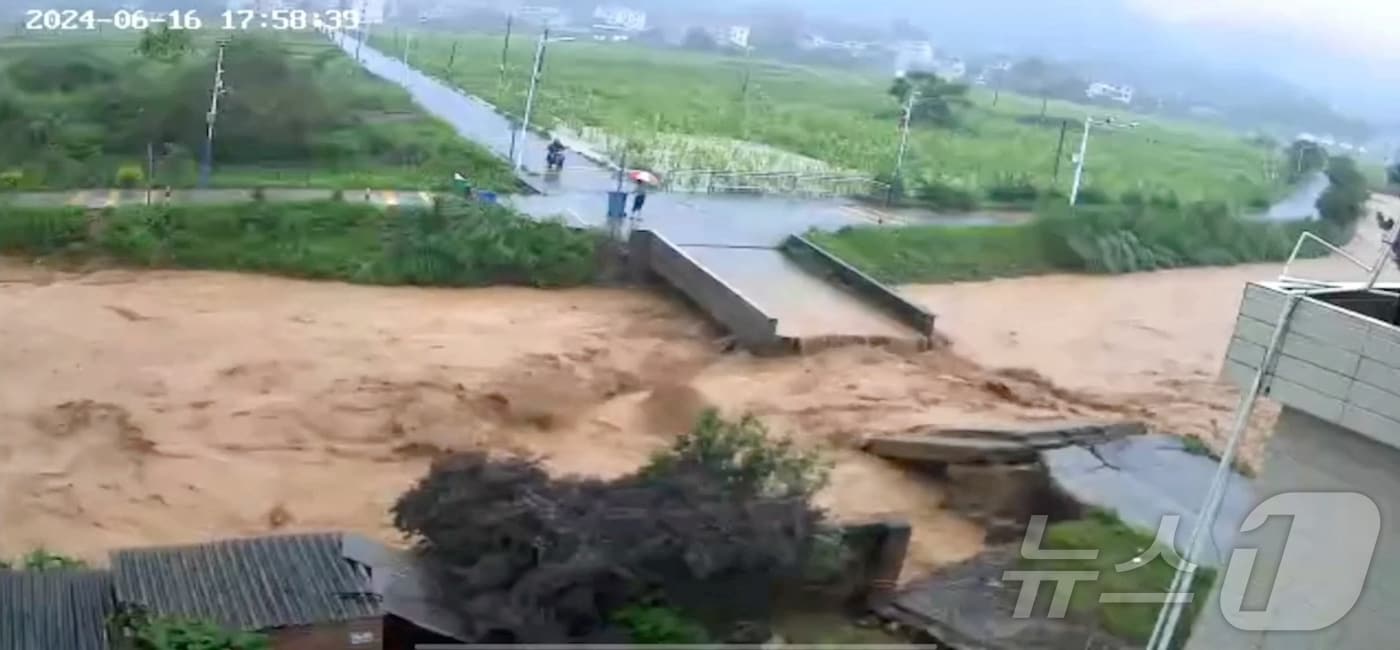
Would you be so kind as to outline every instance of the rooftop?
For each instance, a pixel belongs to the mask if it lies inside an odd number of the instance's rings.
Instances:
[[[120,550],[111,554],[113,581],[118,601],[141,605],[157,615],[206,619],[233,629],[251,631],[379,616],[380,611],[367,568],[347,560],[342,552],[343,534],[317,533],[216,541],[204,544]]]
[[[114,610],[111,575],[108,571],[86,570],[11,571],[0,569],[0,648],[7,650],[107,650],[106,619]]]

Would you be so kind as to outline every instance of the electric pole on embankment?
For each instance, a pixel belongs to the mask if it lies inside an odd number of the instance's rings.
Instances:
[[[218,110],[219,98],[225,91],[223,83],[223,65],[225,49],[227,44],[227,39],[219,39],[214,81],[209,110],[206,117],[207,130],[201,165],[199,184],[200,188],[207,188],[212,170],[213,142]]]

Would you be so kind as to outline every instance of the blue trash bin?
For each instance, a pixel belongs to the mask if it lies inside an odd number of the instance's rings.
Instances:
[[[497,204],[497,195],[495,192],[483,191],[478,192],[478,196],[481,202],[489,204]]]
[[[624,191],[608,191],[608,204],[607,217],[611,219],[622,219],[626,217],[627,210],[626,209],[628,193]]]

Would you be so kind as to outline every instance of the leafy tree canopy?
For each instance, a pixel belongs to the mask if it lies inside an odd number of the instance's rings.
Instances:
[[[637,473],[609,481],[574,478],[553,479],[535,462],[524,458],[492,459],[477,451],[440,458],[421,481],[401,497],[392,510],[396,527],[414,537],[419,555],[435,566],[437,596],[443,606],[458,613],[478,641],[535,643],[586,640],[608,632],[628,606],[643,599],[679,597],[688,592],[715,593],[704,585],[727,584],[726,593],[752,598],[765,607],[775,582],[803,574],[823,536],[823,514],[809,503],[811,495],[823,482],[823,467],[815,457],[769,439],[761,424],[750,418],[729,423],[710,412],[689,432]]]
[[[948,126],[954,124],[956,120],[953,108],[957,106],[966,106],[970,103],[966,97],[968,89],[967,85],[946,81],[935,74],[924,72],[911,72],[894,80],[889,93],[903,105],[907,105],[910,99],[911,93],[915,93],[910,117],[913,123],[930,123],[942,126]]]

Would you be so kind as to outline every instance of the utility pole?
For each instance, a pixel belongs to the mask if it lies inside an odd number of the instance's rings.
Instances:
[[[151,203],[152,187],[154,180],[154,155],[153,144],[148,141],[146,149],[147,157],[147,173],[146,203],[149,207]]]
[[[1078,155],[1073,183],[1068,203],[1072,206],[1076,205],[1081,185],[1090,131],[1092,123],[1092,116],[1086,116],[1084,124],[1084,128]]]
[[[743,112],[743,122],[742,127],[747,130],[748,112],[748,96],[751,78],[751,53],[752,49],[745,44],[744,51],[744,73],[741,88],[741,105]]]
[[[215,127],[217,117],[219,97],[225,92],[223,84],[223,64],[225,49],[227,41],[221,39],[218,43],[218,49],[213,89],[211,93],[210,108],[206,116],[207,126],[207,132],[202,161],[199,186],[202,188],[207,187],[212,169],[213,143]]]
[[[895,165],[893,183],[887,192],[886,204],[889,204],[894,190],[894,184],[902,185],[902,170],[906,153],[913,109],[918,99],[918,89],[911,89],[904,108],[901,129],[901,133]]]
[[[453,41],[446,68],[446,72],[450,74],[454,64],[458,46],[458,40]]]
[[[1057,183],[1060,170],[1063,151],[1069,120],[1062,120],[1057,147],[1054,160],[1054,164],[1052,178],[1052,184]]]
[[[413,37],[412,31],[408,31],[405,38],[404,51],[403,49],[402,61],[406,68],[408,65],[408,59]]]
[[[508,55],[513,26],[513,14],[508,14],[506,20],[506,30],[503,42],[503,46],[499,68],[499,80],[498,85],[504,85],[506,78]]]
[[[515,154],[515,168],[520,169],[523,165],[523,144],[526,140],[528,127],[540,74],[542,67],[545,45],[548,39],[549,30],[546,28],[541,34],[536,51],[526,103],[517,140],[520,146],[512,147]]]
[[[361,55],[361,50],[367,38],[369,24],[367,14],[368,4],[368,0],[361,0],[359,21],[360,21],[359,39],[356,46],[355,57],[357,62],[363,62]]]

